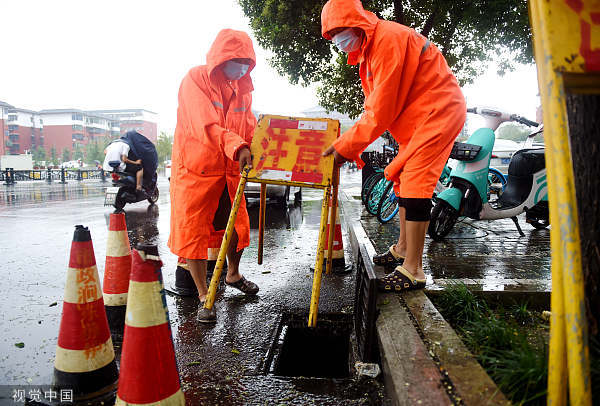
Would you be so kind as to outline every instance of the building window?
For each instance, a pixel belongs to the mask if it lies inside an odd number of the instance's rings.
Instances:
[[[10,122],[13,121],[17,121],[17,115],[15,114],[9,114],[8,116],[8,120],[6,120]]]
[[[77,133],[73,133],[72,136],[72,140],[83,140],[83,134]]]
[[[41,125],[43,125],[43,121],[41,118],[39,121],[40,126]]]
[[[11,131],[17,131],[19,126],[17,125],[8,125],[8,130]]]
[[[73,113],[72,116],[72,120],[77,121],[83,121],[83,117],[82,113]]]
[[[83,131],[83,126],[78,124],[73,124],[72,126],[72,130],[77,131]]]

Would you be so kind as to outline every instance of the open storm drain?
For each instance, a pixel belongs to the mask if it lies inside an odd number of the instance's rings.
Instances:
[[[329,378],[344,378],[349,377],[350,373],[349,367],[351,347],[350,338],[353,324],[352,315],[342,314],[320,314],[316,328],[307,327],[307,315],[283,314],[281,321],[277,330],[273,344],[267,356],[265,368],[265,373],[279,376]]]

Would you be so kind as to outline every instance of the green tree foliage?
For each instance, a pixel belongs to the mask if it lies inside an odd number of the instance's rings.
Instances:
[[[511,140],[517,142],[522,142],[526,140],[528,135],[533,131],[530,127],[520,124],[512,122],[508,122],[501,125],[496,131],[496,138]]]
[[[363,0],[363,6],[381,18],[394,21],[416,29],[440,48],[461,84],[472,82],[479,75],[484,72],[488,62],[493,58],[499,62],[501,72],[513,68],[515,63],[529,63],[533,61],[531,38],[526,1],[521,0]],[[346,65],[346,54],[338,53],[334,46],[321,37],[320,12],[326,0],[238,0],[244,12],[250,19],[252,29],[259,44],[274,53],[269,62],[280,74],[286,76],[292,84],[320,83],[318,94],[320,104],[325,108],[346,113],[355,118],[362,112],[363,97],[357,67]]]
[[[101,140],[94,139],[89,142],[85,147],[85,162],[92,164],[96,161],[102,162],[104,159],[104,144],[106,144],[105,140],[99,141]]]
[[[44,148],[39,146],[37,147],[32,149],[31,154],[32,152],[32,160],[38,165],[46,161],[46,152]]]
[[[53,165],[57,165],[58,163],[58,159],[56,147],[53,145],[50,152],[50,160]]]
[[[81,143],[76,143],[74,148],[73,149],[72,156],[73,160],[84,160],[84,152],[85,152],[84,148]]]
[[[172,153],[173,135],[170,135],[165,132],[161,132],[157,140],[156,146],[157,150],[159,164],[162,164],[166,160],[170,159]]]
[[[65,147],[62,152],[62,161],[64,162],[66,162],[70,161],[71,157],[71,153],[68,148]]]

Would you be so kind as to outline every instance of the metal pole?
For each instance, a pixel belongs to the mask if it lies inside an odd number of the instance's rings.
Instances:
[[[259,218],[259,225],[258,248],[258,263],[260,266],[263,262],[263,256],[264,234],[265,217],[266,207],[266,191],[267,185],[261,183],[260,195]]]
[[[224,264],[226,255],[234,228],[234,226],[241,201],[243,197],[244,191],[248,176],[249,169],[247,166],[243,171],[232,207],[230,213],[228,221],[219,252],[206,298],[204,307],[210,310],[213,306],[221,274]]]
[[[49,166],[47,169],[47,179],[46,179],[48,183],[52,183],[52,172]]]
[[[64,184],[66,183],[65,178],[65,171],[64,167],[61,167],[61,182],[59,183]]]
[[[335,235],[335,231],[337,208],[338,204],[337,197],[338,193],[339,177],[339,168],[334,165],[332,180],[332,185],[333,191],[331,197],[330,211],[329,219],[328,242],[328,248],[326,268],[326,274],[331,273],[332,263],[333,247]]]
[[[323,263],[325,230],[327,226],[327,218],[329,201],[331,190],[331,186],[329,186],[324,189],[324,193],[322,207],[320,222],[316,261],[314,273],[312,291],[309,314],[308,327],[316,327],[318,310]]]

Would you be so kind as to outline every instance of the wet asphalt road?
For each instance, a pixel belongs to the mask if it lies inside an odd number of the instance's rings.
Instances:
[[[311,268],[314,264],[322,191],[304,189],[302,204],[290,203],[285,211],[272,205],[267,209],[264,259],[263,266],[256,265],[257,229],[251,229],[251,245],[244,254],[241,265],[242,273],[261,287],[257,297],[249,297],[229,287],[217,300],[218,323],[211,327],[198,325],[195,320],[197,299],[167,296],[181,382],[189,404],[379,404],[382,400],[382,388],[379,383],[340,379],[284,378],[264,373],[266,356],[273,342],[276,329],[283,314],[305,315],[308,311],[312,282]],[[14,186],[0,186],[0,289],[4,294],[0,315],[0,328],[3,332],[0,342],[0,385],[49,384],[52,379],[54,354],[61,314],[66,270],[74,225],[82,224],[90,228],[99,272],[103,276],[109,209],[103,206],[105,184],[91,181],[64,185],[21,182]],[[168,251],[169,213],[168,181],[159,177],[160,198],[156,206],[143,202],[126,206],[126,218],[131,246],[140,241],[157,244],[163,263],[163,277],[166,285],[173,284],[177,258]],[[351,313],[354,293],[354,273],[323,277],[319,313]],[[258,216],[258,203],[249,207],[251,221]],[[24,349],[14,346],[23,341]]]

